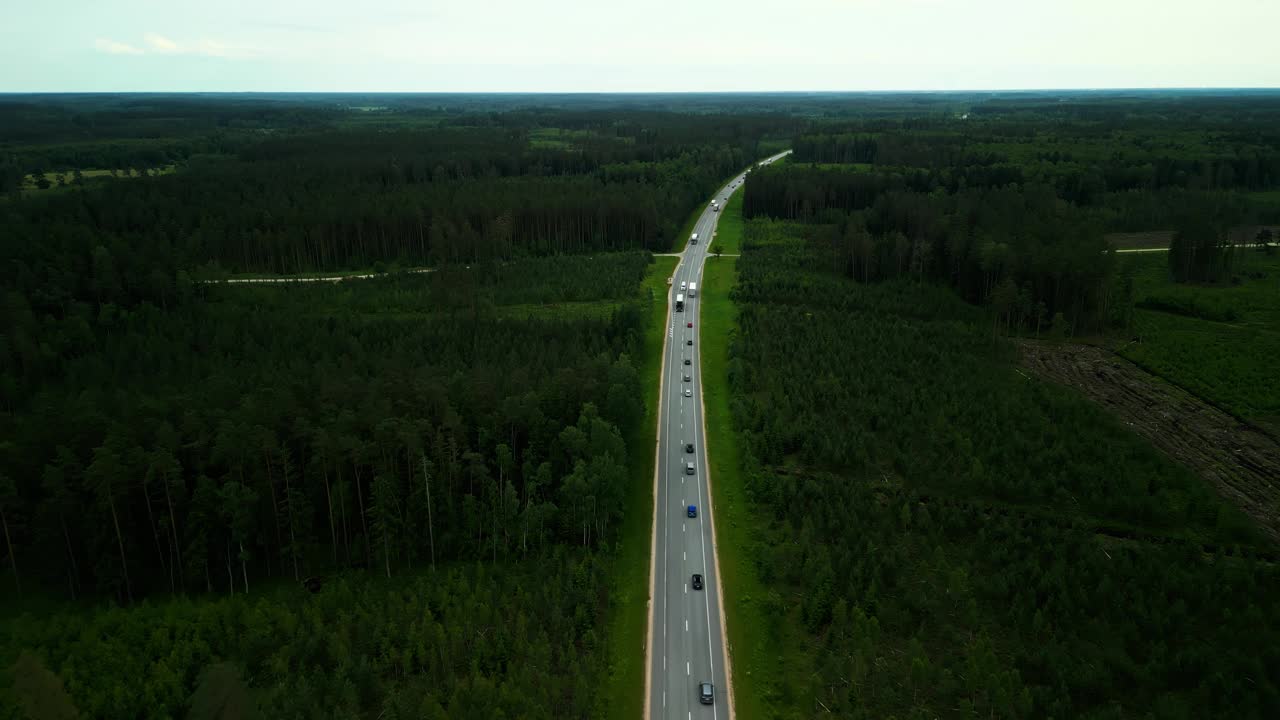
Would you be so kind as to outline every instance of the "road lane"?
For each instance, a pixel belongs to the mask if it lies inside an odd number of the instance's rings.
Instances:
[[[669,302],[672,309],[667,336],[664,387],[660,401],[656,511],[652,595],[650,604],[652,635],[648,644],[649,705],[651,717],[687,720],[693,717],[732,718],[712,521],[702,423],[700,354],[698,311],[702,294],[702,267],[720,215],[708,204],[694,225],[699,242],[687,245],[674,274]],[[742,186],[741,174],[719,190],[713,198],[721,205]],[[698,701],[698,689],[701,682],[711,682],[715,688],[715,704],[705,706]],[[703,575],[704,590],[694,590],[690,584],[694,573]],[[674,310],[675,294],[686,294],[684,311]],[[698,296],[691,296],[680,284],[698,283]],[[697,517],[687,517],[687,506],[697,506]],[[694,475],[686,474],[685,463],[694,462]],[[694,443],[694,453],[686,452],[686,443]]]

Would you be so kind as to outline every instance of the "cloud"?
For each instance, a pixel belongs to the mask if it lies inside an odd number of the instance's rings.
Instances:
[[[150,48],[158,52],[165,53],[173,53],[181,51],[179,45],[173,41],[161,35],[154,33],[147,33],[144,37],[145,41]]]
[[[146,49],[109,39],[99,39],[95,41],[95,48],[102,52],[121,55],[139,55],[150,54],[173,55],[195,55],[222,58],[245,58],[257,56],[261,53],[249,47],[230,45],[217,40],[205,38],[192,43],[181,43],[154,32],[147,32],[143,37]]]
[[[123,55],[139,55],[144,54],[144,51],[131,45],[108,39],[99,38],[95,41],[94,45],[97,50],[110,54]]]

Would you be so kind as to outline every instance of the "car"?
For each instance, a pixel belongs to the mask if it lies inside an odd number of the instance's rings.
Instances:
[[[689,505],[687,508],[687,517],[692,518],[697,518],[697,509],[695,505]]]
[[[699,684],[699,703],[706,705],[710,705],[714,704],[714,691],[712,683],[708,682],[703,682]]]
[[[691,365],[691,359],[689,358],[685,358],[683,364],[686,365]]]
[[[685,397],[692,397],[692,393],[691,389],[686,388],[684,394]]]
[[[691,585],[694,590],[702,590],[704,586],[703,579],[702,575],[698,574],[693,574],[692,577]]]
[[[693,340],[688,338],[686,342],[687,346],[692,346],[693,344]]]
[[[688,453],[694,453],[694,444],[690,442],[685,444],[685,451]]]
[[[686,462],[686,475],[694,475],[696,472],[695,464],[692,462]]]
[[[686,373],[683,377],[685,383],[686,382],[691,382],[692,378],[691,374]]]
[[[693,327],[693,323],[691,322],[687,322],[687,328],[691,328]]]

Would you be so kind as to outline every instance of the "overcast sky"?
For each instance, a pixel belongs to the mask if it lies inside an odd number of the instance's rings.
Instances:
[[[0,18],[0,91],[590,91],[911,90],[1155,87],[1280,87],[1280,0],[683,0],[628,2],[559,0],[66,0],[42,2],[7,0]]]

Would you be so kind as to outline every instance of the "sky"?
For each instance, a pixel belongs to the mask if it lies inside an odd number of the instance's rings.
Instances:
[[[601,0],[65,0],[56,2],[0,0],[0,92],[162,91],[535,92],[849,91],[1181,87],[1280,87],[1280,0],[665,0],[621,3]]]

